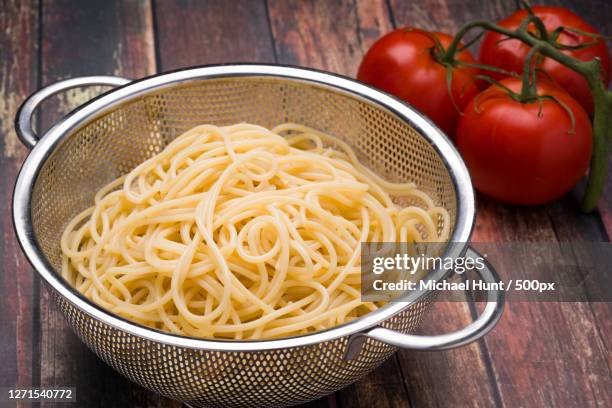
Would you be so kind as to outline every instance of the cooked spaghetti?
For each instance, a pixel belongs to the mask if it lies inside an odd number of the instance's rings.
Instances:
[[[223,127],[208,125],[197,126],[175,139],[161,152],[97,192],[94,206],[80,213],[67,225],[61,240],[63,277],[87,297],[113,313],[151,327],[174,333],[203,338],[268,339],[308,333],[344,323],[376,309],[379,305],[360,301],[360,243],[368,241],[402,242],[445,241],[449,234],[449,214],[412,183],[396,184],[385,181],[359,163],[352,149],[339,139],[300,125],[284,124],[270,130],[250,123]],[[393,201],[398,198],[423,204],[401,207]]]

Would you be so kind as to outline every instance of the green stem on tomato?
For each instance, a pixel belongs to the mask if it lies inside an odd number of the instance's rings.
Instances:
[[[536,83],[532,79],[532,72],[535,76],[535,64],[531,64],[534,60],[535,56],[539,51],[540,47],[535,45],[529,52],[525,60],[522,80],[522,84],[520,96],[520,101],[524,103],[532,100],[537,97]]]
[[[548,42],[549,40],[548,32],[546,28],[541,19],[534,15],[533,15],[530,10],[530,14],[529,17],[525,20],[527,21],[527,25],[524,30],[524,31],[528,32],[528,27],[530,23],[533,23],[538,31],[539,37],[540,40]]]
[[[599,60],[583,61],[574,58],[564,53],[554,41],[548,35],[541,20],[537,16],[531,15],[527,18],[535,24],[539,32],[539,36],[534,36],[524,27],[520,27],[514,30],[510,30],[488,21],[480,20],[471,22],[460,28],[448,47],[440,56],[440,60],[448,64],[453,64],[460,43],[465,34],[475,28],[479,28],[495,32],[520,41],[532,47],[537,47],[541,55],[552,59],[564,65],[583,76],[588,82],[594,102],[593,139],[593,148],[587,185],[581,205],[582,210],[586,212],[592,211],[596,206],[603,192],[607,173],[608,145],[612,137],[610,130],[612,126],[612,92],[607,90],[601,78],[601,66]]]
[[[589,85],[594,102],[593,135],[593,148],[587,185],[581,205],[582,210],[586,212],[592,211],[596,206],[603,192],[607,175],[609,145],[612,134],[610,130],[612,127],[612,92],[606,90],[601,80],[597,81],[590,80]]]
[[[465,34],[474,28],[483,26],[481,25],[488,22],[481,20],[477,20],[469,23],[460,28],[460,29],[454,37],[449,45],[441,56],[441,61],[451,64],[455,63],[455,55],[457,54],[461,41]]]

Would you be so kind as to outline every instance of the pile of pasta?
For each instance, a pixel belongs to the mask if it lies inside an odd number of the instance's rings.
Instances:
[[[310,128],[294,124],[282,124],[270,130],[256,125],[243,123],[224,127],[209,125],[197,126],[175,139],[161,152],[97,192],[94,205],[77,215],[66,227],[61,240],[63,257],[62,274],[82,294],[110,312],[156,329],[199,338],[239,339],[270,339],[314,332],[345,323],[376,309],[380,305],[360,300],[360,247],[362,242],[376,241],[395,242],[445,241],[448,237],[449,214],[412,183],[394,184],[383,180],[359,163],[352,149],[340,140]],[[398,206],[393,197],[403,197],[421,202],[423,206]]]

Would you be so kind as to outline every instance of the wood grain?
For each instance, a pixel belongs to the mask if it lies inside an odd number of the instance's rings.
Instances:
[[[393,30],[393,24],[391,18],[390,11],[382,1],[356,0],[355,3],[357,32],[361,50],[364,54],[378,38]]]
[[[337,402],[340,407],[371,407],[384,408],[405,407],[412,406],[403,378],[397,355],[394,355],[374,371],[369,374],[363,379],[336,393],[336,398]]]
[[[508,302],[504,316],[494,331],[485,338],[504,406],[604,406],[609,405],[611,379],[607,359],[608,354],[601,339],[598,322],[589,303],[523,302]],[[485,242],[553,242],[558,239],[553,222],[571,223],[572,218],[583,224],[588,221],[582,219],[575,206],[562,201],[550,207],[520,208],[499,205],[481,197],[474,240]],[[573,239],[583,239],[587,237],[572,235]]]
[[[45,1],[42,6],[43,41],[42,46],[42,79],[45,84],[64,78],[96,74],[113,74],[131,77],[140,77],[153,73],[155,69],[152,29],[152,17],[149,1],[122,2],[118,1]],[[134,385],[107,366],[85,347],[68,327],[62,315],[57,309],[47,290],[42,290],[40,304],[40,373],[42,386],[76,386],[79,405],[90,407],[122,406],[127,407],[148,407],[178,405]],[[69,110],[89,99],[102,89],[97,87],[71,91],[45,105],[41,116],[46,128]],[[42,406],[55,405],[43,403]]]
[[[155,6],[155,18],[157,29],[160,69],[165,71],[189,66],[235,62],[274,62],[274,53],[266,13],[265,1],[259,0],[247,0],[231,1],[231,7],[226,0],[208,1],[156,1]]]
[[[360,40],[359,19],[353,1],[341,0],[343,1],[269,1],[270,20],[279,62],[316,68],[346,75],[354,75],[364,51]],[[382,15],[384,10],[382,1],[377,1],[370,4],[371,9],[377,4],[378,13]]]
[[[6,1],[0,9],[0,175],[0,209],[1,213],[0,234],[0,326],[0,386],[17,386],[28,387],[36,382],[33,367],[36,363],[36,354],[32,353],[33,339],[32,320],[37,311],[32,301],[37,292],[32,270],[22,254],[15,237],[12,223],[11,204],[13,185],[20,165],[27,151],[18,140],[13,128],[13,122],[18,106],[25,97],[37,88],[38,51],[36,39],[38,38],[37,2]]]
[[[575,210],[578,204],[580,196],[574,192],[558,202],[548,207],[548,211],[557,239],[562,242],[582,241],[591,242],[608,242],[610,236],[603,226],[602,220],[597,212],[586,214],[581,213]],[[584,305],[589,307],[593,315],[594,321],[594,326],[590,333],[598,344],[606,364],[601,363],[594,369],[599,370],[599,376],[595,376],[602,386],[612,389],[612,302],[593,302]],[[602,400],[609,402],[611,397],[609,392]],[[577,257],[589,255],[576,253]],[[590,296],[587,288],[586,297]],[[606,203],[606,197],[602,202]]]
[[[415,407],[454,406],[491,407],[498,405],[498,399],[497,390],[490,372],[488,356],[483,349],[481,342],[476,342],[464,347],[452,350],[439,352],[419,352],[403,350],[398,355],[408,391]],[[470,306],[466,297],[463,302],[440,302],[434,303],[418,333],[423,334],[436,334],[452,332],[468,325],[472,320]]]
[[[598,211],[601,216],[602,222],[606,231],[608,240],[612,235],[612,177],[608,176],[606,181],[606,185],[603,198],[598,205]],[[609,163],[612,163],[612,153],[609,156]],[[608,174],[609,175],[612,173],[609,169]]]

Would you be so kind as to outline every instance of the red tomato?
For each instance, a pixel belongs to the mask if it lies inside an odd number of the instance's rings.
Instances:
[[[508,40],[506,36],[492,32],[488,32],[483,39],[480,50],[480,61],[485,64],[499,67],[512,72],[522,73],[525,59],[531,47],[518,40]],[[545,58],[540,66],[546,73],[573,96],[589,113],[593,113],[593,102],[587,82],[581,75],[549,58]],[[561,44],[573,46],[593,42],[598,44],[578,50],[567,50],[563,52],[583,61],[588,61],[598,57],[601,61],[602,67],[602,78],[607,86],[610,80],[610,56],[603,40],[564,30],[556,40]],[[552,32],[560,26],[570,27],[581,31],[598,34],[597,30],[577,15],[562,7],[534,6],[533,10],[534,14],[541,18],[548,31]],[[498,23],[502,27],[509,29],[516,29],[527,15],[527,10],[520,10]],[[504,75],[488,71],[486,74],[500,80]],[[533,23],[529,28],[534,30]]]
[[[548,202],[568,192],[587,171],[592,148],[592,129],[588,115],[576,100],[561,88],[551,82],[540,81],[537,88],[538,95],[551,95],[564,103],[573,113],[575,119],[574,132],[570,132],[572,128],[570,114],[559,104],[550,100],[543,100],[541,105],[537,102],[524,104],[511,98],[506,91],[494,84],[474,99],[466,108],[458,126],[456,144],[468,167],[475,187],[484,194],[507,203],[525,205],[534,205]],[[518,93],[521,87],[520,79],[508,78],[500,82]]]
[[[368,51],[360,65],[357,77],[360,80],[392,94],[409,103],[429,117],[450,136],[454,135],[458,119],[460,115],[456,108],[462,109],[482,88],[482,83],[473,78],[479,73],[479,69],[460,67],[452,67],[452,96],[457,106],[455,107],[448,90],[447,81],[447,68],[437,60],[435,54],[435,43],[433,36],[437,37],[443,47],[447,47],[453,38],[449,35],[437,32],[428,32],[418,29],[404,28],[393,31],[379,39]],[[475,60],[468,49],[456,54],[456,59],[473,64]]]

